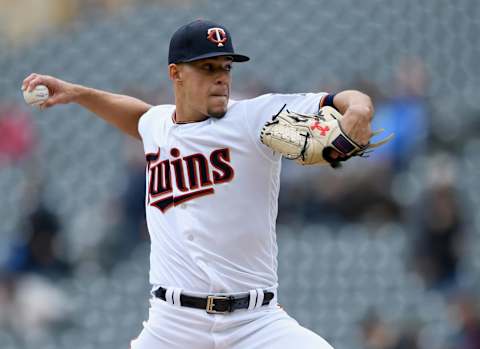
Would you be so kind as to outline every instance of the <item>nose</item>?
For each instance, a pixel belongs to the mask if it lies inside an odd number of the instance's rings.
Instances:
[[[230,79],[229,72],[223,71],[222,71],[218,73],[215,78],[215,84],[226,84],[228,83]]]

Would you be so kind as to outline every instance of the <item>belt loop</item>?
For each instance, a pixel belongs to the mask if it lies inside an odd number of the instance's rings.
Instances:
[[[263,303],[264,297],[264,293],[263,289],[259,288],[257,289],[256,290],[258,295],[257,297],[257,301],[255,307],[255,309],[257,309],[261,307]]]
[[[257,291],[255,290],[250,290],[249,292],[250,296],[249,297],[249,301],[248,310],[251,310],[255,308],[257,296]]]
[[[170,304],[174,305],[173,293],[175,289],[176,288],[170,287],[169,286],[166,290],[165,299],[166,302]]]
[[[182,290],[182,288],[173,288],[173,293],[172,297],[173,301],[173,305],[180,307],[181,306],[181,302],[180,298]]]

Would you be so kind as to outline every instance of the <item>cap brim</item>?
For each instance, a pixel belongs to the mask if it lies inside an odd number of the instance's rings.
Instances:
[[[233,61],[236,62],[245,62],[250,60],[251,59],[247,56],[243,55],[229,52],[212,52],[210,53],[201,55],[191,58],[187,60],[181,60],[177,63],[186,63],[196,61],[198,60],[210,58],[222,56],[228,56],[232,57]]]

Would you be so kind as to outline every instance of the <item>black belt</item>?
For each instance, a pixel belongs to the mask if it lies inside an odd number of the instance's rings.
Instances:
[[[246,309],[249,307],[250,299],[250,294],[239,298],[232,296],[217,296],[213,295],[205,297],[197,297],[180,294],[180,300],[181,306],[207,310],[206,311],[207,313],[214,314],[223,314],[234,311],[238,309]],[[155,296],[165,301],[166,299],[166,289],[162,287],[153,292]],[[261,306],[268,305],[274,296],[274,292],[264,292],[264,298]]]

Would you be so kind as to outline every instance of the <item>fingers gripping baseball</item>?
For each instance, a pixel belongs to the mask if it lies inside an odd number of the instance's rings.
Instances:
[[[59,104],[64,104],[72,102],[74,98],[73,88],[73,84],[66,82],[48,75],[42,75],[34,73],[25,78],[22,84],[22,90],[30,92],[34,90],[37,86],[42,85],[47,86],[49,93],[49,98],[42,103],[38,105],[41,109],[47,108]]]

